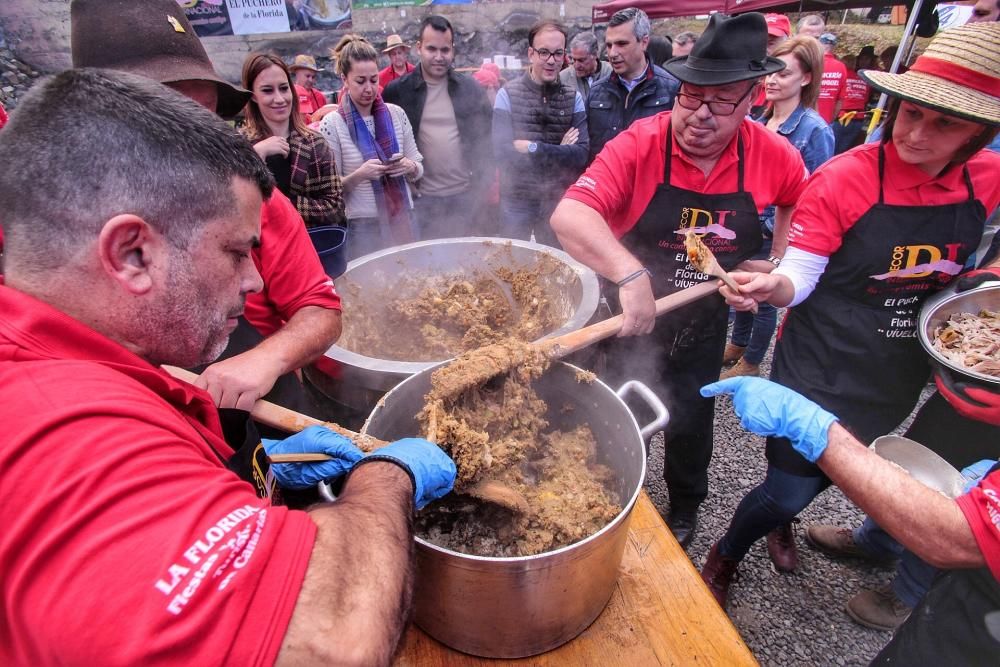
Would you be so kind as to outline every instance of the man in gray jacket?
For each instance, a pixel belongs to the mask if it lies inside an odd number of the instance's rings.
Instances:
[[[599,60],[599,43],[597,37],[591,32],[584,31],[574,36],[570,42],[569,53],[571,66],[560,72],[560,79],[563,84],[580,93],[585,102],[593,85],[609,77],[613,70],[609,62]]]

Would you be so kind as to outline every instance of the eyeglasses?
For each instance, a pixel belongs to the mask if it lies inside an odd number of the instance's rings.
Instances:
[[[744,101],[757,86],[756,81],[736,102],[730,102],[711,100],[707,100],[682,92],[678,93],[677,98],[677,102],[684,108],[694,111],[698,110],[703,105],[707,105],[712,114],[718,116],[728,116],[733,114],[738,106]]]
[[[564,50],[549,51],[548,49],[535,49],[532,46],[532,50],[544,61],[548,61],[550,58],[554,58],[557,62],[561,60],[565,57],[567,52]]]

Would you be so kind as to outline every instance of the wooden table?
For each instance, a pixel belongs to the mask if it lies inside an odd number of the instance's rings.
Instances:
[[[519,660],[491,660],[474,657],[449,649],[413,626],[406,633],[402,650],[395,664],[399,666],[437,667],[511,665],[571,666],[584,665],[624,665],[628,667],[651,665],[757,665],[756,661],[729,619],[717,604],[684,551],[674,539],[646,493],[642,492],[631,516],[629,535],[616,588],[608,605],[594,623],[574,640],[548,653]]]

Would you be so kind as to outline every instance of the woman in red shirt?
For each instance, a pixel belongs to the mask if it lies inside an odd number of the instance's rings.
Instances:
[[[863,442],[894,430],[911,412],[931,373],[914,328],[923,298],[941,289],[971,261],[984,232],[987,213],[1000,204],[1000,155],[980,150],[996,136],[1000,120],[1000,67],[979,53],[1000,46],[1000,24],[965,25],[939,34],[907,74],[863,71],[868,84],[893,96],[883,142],[862,146],[832,159],[812,176],[792,216],[789,246],[780,267],[771,273],[736,273],[741,292],[722,289],[730,304],[741,311],[760,301],[790,308],[776,346],[771,379],[800,392],[833,413]],[[711,550],[701,575],[723,606],[739,562],[754,542],[793,518],[831,483],[818,468],[796,454],[787,439],[771,437],[767,442],[768,471],[764,482],[744,497],[726,534]]]

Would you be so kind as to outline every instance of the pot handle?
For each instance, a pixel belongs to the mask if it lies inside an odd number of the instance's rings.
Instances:
[[[641,382],[634,380],[625,382],[615,393],[623,401],[630,393],[634,392],[645,401],[655,416],[652,422],[640,428],[641,438],[647,442],[652,435],[663,428],[669,422],[670,416],[667,408],[651,389]]]

